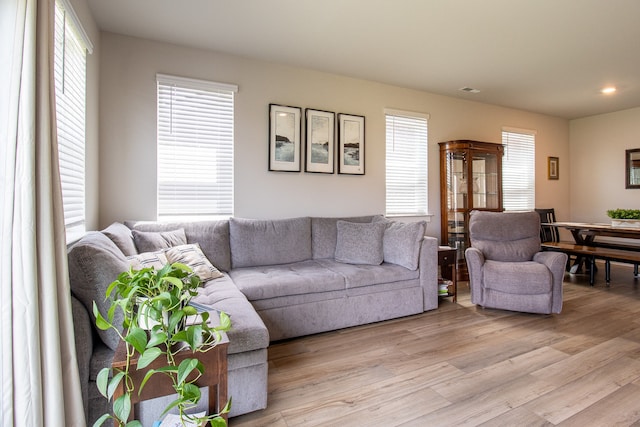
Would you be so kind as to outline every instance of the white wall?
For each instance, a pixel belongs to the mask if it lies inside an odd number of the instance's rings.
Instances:
[[[570,121],[570,156],[571,160],[570,195],[571,219],[575,221],[609,222],[606,211],[617,208],[640,209],[640,189],[625,189],[625,149],[640,148],[640,107],[618,112],[579,119]]]
[[[434,216],[426,234],[439,236],[439,154],[437,142],[454,139],[473,139],[500,143],[502,126],[537,130],[536,171],[536,191],[540,207],[552,206],[564,214],[568,212],[568,180],[562,168],[568,157],[568,121],[561,119],[468,101],[367,81],[218,53],[155,42],[103,32],[101,49],[100,92],[100,224],[103,228],[112,221],[130,219],[156,219],[156,72],[235,84],[239,86],[235,110],[235,215],[240,217],[280,218],[304,215],[333,216],[384,213],[385,204],[384,133],[384,108],[390,108],[429,113],[429,210]],[[301,173],[268,172],[268,103],[288,105],[366,116],[366,176],[325,175]],[[559,181],[547,181],[546,176],[546,156],[560,156],[561,173]]]

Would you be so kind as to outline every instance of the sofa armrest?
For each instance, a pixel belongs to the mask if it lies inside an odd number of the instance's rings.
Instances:
[[[562,308],[563,294],[563,283],[566,265],[569,256],[565,253],[549,251],[543,251],[535,254],[533,258],[534,261],[546,265],[552,274],[552,313],[560,313]]]
[[[423,297],[424,311],[438,308],[438,279],[437,275],[438,253],[438,241],[435,237],[425,236],[422,241],[421,246],[419,262],[420,278],[420,283],[423,290]]]
[[[83,304],[72,295],[71,297],[75,344],[79,375],[86,419],[88,419],[88,387],[90,371],[90,361],[93,354],[93,340],[92,321],[90,316]]]
[[[469,277],[470,294],[472,303],[477,304],[482,304],[483,299],[482,276],[483,278],[482,270],[485,260],[483,253],[478,249],[474,247],[470,247],[465,250],[465,255]]]

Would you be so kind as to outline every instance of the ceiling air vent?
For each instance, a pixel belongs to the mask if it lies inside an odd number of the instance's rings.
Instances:
[[[469,93],[479,93],[480,91],[480,90],[469,87],[463,87],[458,90]]]

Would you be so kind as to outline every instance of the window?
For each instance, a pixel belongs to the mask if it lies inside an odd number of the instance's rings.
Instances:
[[[533,210],[535,207],[535,131],[503,129],[502,136],[502,142],[505,147],[505,153],[503,159],[503,206],[506,211],[514,211]]]
[[[386,216],[420,216],[427,215],[427,125],[428,115],[391,110],[385,110],[386,118]]]
[[[233,215],[233,162],[234,128],[234,95],[238,86],[157,74],[158,109],[157,113],[158,173],[158,219],[181,218],[227,217]]]
[[[86,79],[86,51],[92,52],[92,45],[83,30],[78,19],[67,1],[55,1],[55,36],[54,69],[56,104],[56,120],[58,139],[59,161],[67,242],[74,240],[85,232],[85,153]]]

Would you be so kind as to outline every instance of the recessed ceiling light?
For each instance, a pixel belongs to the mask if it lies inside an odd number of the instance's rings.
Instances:
[[[479,93],[480,91],[480,90],[469,87],[463,87],[458,90],[469,93]]]
[[[611,87],[606,87],[601,90],[601,93],[606,94],[611,94],[616,92],[616,87],[610,86]]]

